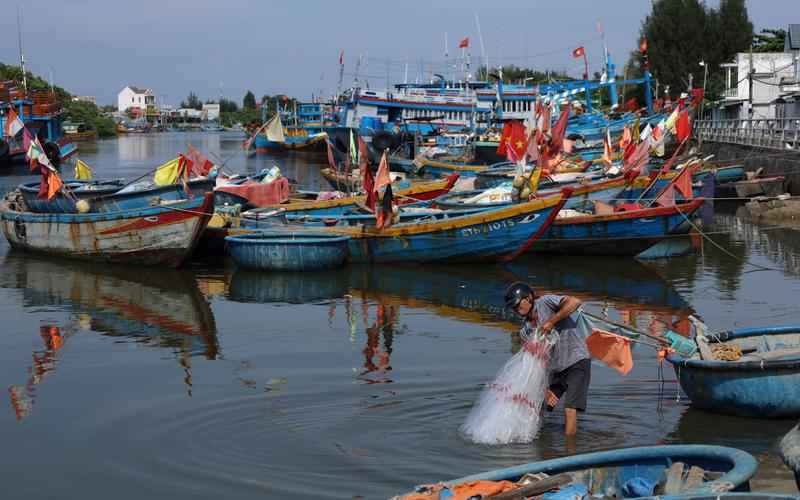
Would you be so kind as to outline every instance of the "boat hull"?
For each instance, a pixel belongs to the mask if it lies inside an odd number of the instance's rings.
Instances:
[[[701,482],[682,494],[719,494],[729,491],[750,491],[749,481],[756,474],[758,463],[753,456],[741,450],[727,447],[706,445],[664,445],[657,446],[630,448],[582,454],[537,462],[481,473],[445,482],[450,485],[480,480],[498,481],[503,480],[516,480],[526,474],[546,473],[551,476],[562,473],[584,471],[588,469],[595,469],[603,472],[597,479],[615,487],[616,491],[620,491],[622,484],[632,477],[645,477],[654,482],[661,480],[665,469],[676,462],[682,462],[687,466],[698,466],[707,471],[722,472],[721,476],[714,480]]]
[[[696,199],[689,203],[672,207],[663,207],[615,213],[610,215],[573,217],[556,220],[531,251],[542,253],[566,253],[578,255],[634,256],[673,235],[683,234],[690,228],[685,220],[701,207],[704,199]]]
[[[12,248],[20,250],[94,261],[162,265],[177,267],[189,256],[207,223],[213,207],[213,196],[209,194],[201,198],[134,210],[111,213],[67,214],[40,214],[16,211],[6,203],[0,212],[3,232]]]
[[[682,388],[692,401],[692,405],[712,412],[759,418],[784,418],[800,416],[800,356],[786,359],[735,362],[723,361],[710,361],[684,358],[676,354],[670,354],[666,359],[672,364]],[[800,333],[800,326],[753,329],[741,329],[719,335],[721,341],[747,337],[775,335],[785,333]]]
[[[326,234],[292,233],[257,233],[253,234],[227,237],[226,242],[231,256],[238,266],[253,269],[276,271],[309,271],[333,269],[343,266],[347,260],[349,238]]]

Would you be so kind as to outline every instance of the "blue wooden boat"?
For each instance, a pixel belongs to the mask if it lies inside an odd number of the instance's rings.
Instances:
[[[449,486],[480,480],[493,481],[518,481],[526,474],[546,473],[551,476],[568,472],[572,477],[572,484],[585,486],[589,495],[617,497],[623,492],[627,492],[626,498],[638,498],[651,496],[663,487],[666,470],[677,463],[683,463],[686,468],[693,466],[700,467],[705,472],[714,474],[715,479],[703,479],[696,484],[687,487],[679,494],[695,496],[723,494],[732,491],[749,491],[749,481],[756,473],[758,464],[755,458],[747,452],[729,447],[705,445],[664,445],[629,448],[581,454],[505,468],[463,477],[445,482]],[[648,494],[638,494],[644,490],[655,489]]]
[[[38,198],[40,185],[39,181],[21,184],[19,188],[26,206],[31,212],[48,213],[77,213],[76,201],[81,199],[88,200],[96,197],[109,195],[118,192],[124,185],[124,180],[110,180],[106,181],[66,181],[64,184],[74,197],[68,197],[62,191],[58,193],[50,200]]]
[[[676,354],[669,355],[667,359],[673,366],[683,391],[690,397],[693,406],[715,412],[742,416],[766,418],[800,417],[800,325],[756,328],[744,328],[716,334],[707,337],[712,348],[719,345],[738,346],[744,354],[738,361],[724,361],[701,359],[699,353],[688,359]]]
[[[187,198],[182,183],[163,186],[156,186],[150,183],[129,186],[125,188],[123,180],[85,182],[79,181],[69,181],[65,183],[78,200],[86,200],[89,204],[90,212],[114,212],[122,210],[130,210],[149,206],[159,201],[173,201]],[[20,185],[19,189],[27,209],[36,213],[77,213],[76,201],[60,192],[52,200],[38,199],[39,181]],[[211,178],[197,178],[187,183],[192,195],[201,197],[213,189],[215,180]]]
[[[27,211],[15,201],[7,200],[0,205],[0,223],[5,236],[12,248],[20,250],[94,261],[132,263],[148,265],[165,265],[177,267],[189,256],[197,243],[213,211],[213,195],[208,193],[188,200],[162,201],[152,206],[139,206],[135,209],[112,212],[73,214],[34,213]]]
[[[586,255],[637,255],[667,238],[674,235],[686,234],[690,228],[687,220],[702,206],[704,199],[698,198],[686,203],[665,207],[646,208],[616,212],[605,215],[582,215],[559,217],[531,251],[546,253],[564,253]]]
[[[779,453],[786,466],[790,468],[794,474],[795,480],[799,490],[800,488],[800,425],[796,425],[781,439]]]
[[[344,265],[348,256],[348,247],[349,237],[322,233],[317,234],[306,232],[296,233],[280,232],[264,232],[226,237],[226,242],[231,256],[237,265],[248,268],[277,271],[309,271],[338,268]]]
[[[349,243],[351,263],[454,261],[474,261],[511,260],[529,249],[550,226],[572,192],[571,188],[565,188],[560,195],[489,210],[448,211],[413,216],[410,221],[393,224],[387,228],[379,229],[373,224],[323,227],[313,226],[309,230],[352,237]],[[263,223],[268,228],[273,228],[274,221],[252,221],[255,230]],[[302,230],[303,225],[295,225],[292,230]]]

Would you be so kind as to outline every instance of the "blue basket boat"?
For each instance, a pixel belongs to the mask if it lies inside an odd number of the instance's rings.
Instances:
[[[306,271],[328,269],[333,269],[344,265],[349,255],[348,244],[350,237],[329,234],[280,232],[274,233],[263,232],[226,237],[226,242],[231,256],[238,266],[249,268],[280,271]]]
[[[720,345],[741,349],[743,355],[738,361],[725,361],[701,359],[699,354],[686,358],[676,353],[666,357],[673,366],[682,388],[696,407],[716,412],[742,416],[766,418],[800,417],[800,325],[787,326],[759,328],[745,328],[717,334],[709,338],[711,348]]]
[[[682,463],[685,468],[700,467],[706,478],[682,488],[679,494],[693,498],[722,494],[732,491],[749,491],[749,481],[755,475],[758,465],[756,459],[747,452],[735,448],[707,445],[663,445],[658,446],[629,448],[583,454],[548,460],[500,469],[460,478],[444,482],[449,486],[482,480],[493,481],[518,481],[527,474],[545,473],[551,476],[568,472],[572,477],[571,485],[587,489],[588,495],[604,495],[625,492],[624,498],[641,498],[660,493],[659,489],[664,487],[666,471],[675,464]]]

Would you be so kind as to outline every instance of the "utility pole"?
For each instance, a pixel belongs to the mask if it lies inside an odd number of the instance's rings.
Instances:
[[[749,55],[749,60],[748,83],[749,87],[748,96],[748,116],[751,120],[753,117],[753,77],[754,69],[753,54],[752,43],[751,45]]]

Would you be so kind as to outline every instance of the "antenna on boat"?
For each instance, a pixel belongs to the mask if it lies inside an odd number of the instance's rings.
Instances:
[[[477,12],[474,12],[474,15],[480,43],[481,47],[481,55],[484,60],[485,65],[486,69],[486,79],[488,82],[489,66],[489,61],[488,56],[486,52],[483,38],[478,15]]]
[[[21,31],[21,6],[18,5],[17,12],[18,41],[20,60],[22,75],[23,86],[26,94],[28,89],[27,86],[27,82],[25,66],[23,50],[22,38]]]

